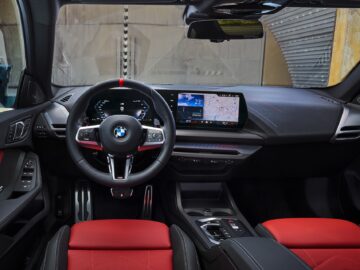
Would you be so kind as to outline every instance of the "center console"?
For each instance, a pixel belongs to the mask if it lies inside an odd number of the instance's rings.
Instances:
[[[176,189],[177,205],[178,209],[182,216],[196,233],[196,235],[204,248],[210,248],[219,244],[226,239],[241,237],[247,237],[256,236],[255,232],[245,218],[240,212],[236,206],[225,183],[177,183]]]
[[[276,270],[280,269],[289,270],[305,270],[310,268],[288,249],[281,245],[271,238],[260,237],[248,222],[238,209],[226,184],[217,182],[213,183],[189,183],[179,182],[175,184],[175,195],[168,193],[171,197],[175,197],[176,211],[171,211],[177,214],[179,219],[175,221],[178,224],[189,234],[196,245],[201,256],[203,268],[209,270],[215,270],[219,269],[226,270],[256,270],[260,269],[267,270]]]

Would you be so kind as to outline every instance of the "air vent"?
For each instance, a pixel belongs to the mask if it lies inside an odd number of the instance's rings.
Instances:
[[[72,96],[73,95],[68,95],[60,99],[60,102],[65,103],[69,101]]]
[[[360,126],[345,126],[341,128],[341,131],[355,131],[360,132]]]
[[[344,108],[340,122],[336,132],[333,138],[334,141],[352,141],[360,139],[360,107],[358,106],[349,105],[345,105]]]
[[[54,135],[55,133],[56,137],[63,138],[66,136],[66,124],[52,124]]]
[[[336,139],[339,140],[354,140],[360,138],[360,126],[343,126],[345,127],[341,127],[340,131],[341,131],[340,133],[336,135]]]
[[[336,136],[336,140],[355,140],[359,138],[360,138],[360,132],[350,132],[348,133],[341,133],[337,135]]]
[[[62,131],[55,131],[56,136],[62,138],[66,136],[66,131],[64,130]]]
[[[52,124],[53,128],[58,129],[66,129],[66,124]]]

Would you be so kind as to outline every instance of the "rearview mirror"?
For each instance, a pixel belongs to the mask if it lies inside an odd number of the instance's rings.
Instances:
[[[263,27],[261,22],[257,20],[232,19],[228,20],[212,20],[198,21],[192,22],[189,26],[188,30],[187,37],[191,39],[208,39],[215,42],[221,42],[225,40],[238,39],[254,39],[263,37]]]

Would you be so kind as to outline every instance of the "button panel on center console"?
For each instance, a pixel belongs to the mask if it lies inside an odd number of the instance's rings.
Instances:
[[[210,241],[214,244],[218,244],[222,241],[229,238],[238,237],[246,237],[251,236],[250,232],[246,229],[244,225],[237,219],[231,218],[220,218],[215,217],[211,218],[206,218],[197,220],[197,223]]]

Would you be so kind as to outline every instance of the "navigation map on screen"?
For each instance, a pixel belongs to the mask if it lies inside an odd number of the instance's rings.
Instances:
[[[178,93],[177,114],[177,118],[178,122],[185,123],[215,124],[228,125],[235,125],[238,123],[240,99],[238,95],[223,94],[225,95],[208,93],[204,94],[194,93]]]

